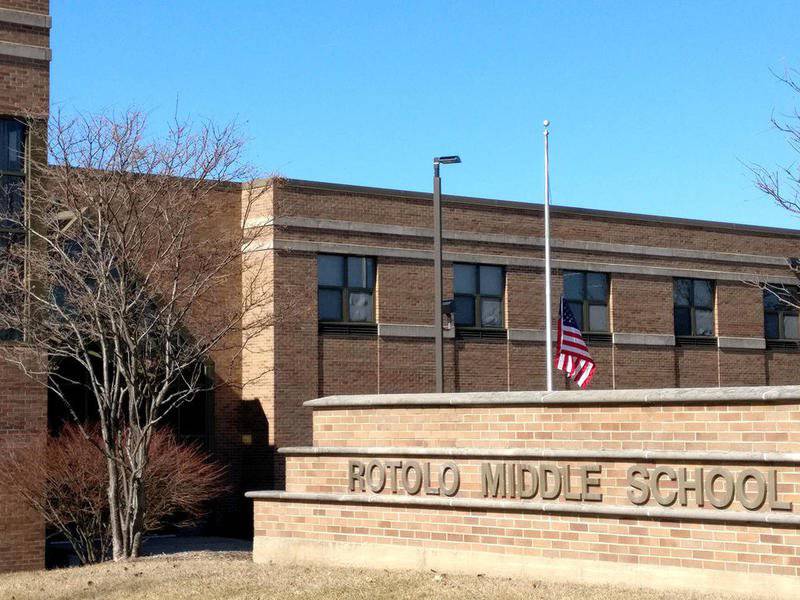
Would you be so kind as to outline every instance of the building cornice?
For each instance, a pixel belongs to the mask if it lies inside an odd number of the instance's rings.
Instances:
[[[777,266],[787,266],[786,258],[780,256],[758,255],[679,248],[610,243],[584,240],[552,239],[551,248],[574,251],[583,251],[660,258],[681,258],[696,260]],[[276,221],[277,226],[307,229],[361,233],[432,239],[433,229],[389,224],[381,224],[302,217],[279,217]],[[540,248],[544,247],[544,239],[539,237],[451,230],[443,230],[443,238],[448,240],[521,246]],[[262,219],[254,219],[244,225],[253,227],[263,225]]]
[[[38,13],[5,8],[0,8],[0,23],[5,23],[45,29],[50,29],[52,22],[51,16],[47,14]]]
[[[733,232],[767,235],[778,235],[790,237],[800,237],[800,230],[735,223],[692,219],[635,213],[553,205],[551,209],[551,214],[570,216],[591,216],[597,218],[619,221],[641,222],[657,224],[673,224],[706,230],[735,231]],[[431,201],[431,193],[323,182],[294,179],[282,179],[279,184],[283,187],[292,187],[306,189],[313,189],[371,196],[381,196],[402,199],[411,199]],[[442,201],[446,204],[457,204],[480,207],[494,207],[529,212],[542,213],[543,205],[537,203],[453,195],[442,195]]]

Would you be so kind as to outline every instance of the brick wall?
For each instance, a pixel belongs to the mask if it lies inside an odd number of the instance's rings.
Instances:
[[[687,586],[699,589],[757,594],[767,590],[776,598],[792,598],[800,579],[800,534],[795,526],[752,520],[738,524],[732,516],[795,515],[800,511],[800,466],[794,453],[800,438],[800,412],[797,395],[763,401],[753,389],[749,400],[725,401],[724,394],[705,400],[701,391],[691,396],[634,401],[634,396],[601,395],[560,397],[542,405],[519,396],[473,396],[470,401],[485,399],[487,405],[421,406],[415,399],[391,399],[396,405],[353,406],[345,399],[335,405],[315,406],[313,448],[289,451],[285,497],[255,497],[255,557],[256,561],[317,562],[391,568],[419,568],[625,583],[632,572],[641,577],[635,585],[664,587]],[[630,507],[628,473],[630,466],[687,468],[690,480],[719,466],[736,476],[746,469],[775,469],[775,499],[792,505],[781,507],[765,498],[761,506],[743,506],[736,497],[725,508],[717,508],[691,488],[668,509],[661,508],[652,496],[641,506],[661,512],[643,519],[641,511],[620,517],[602,510]],[[579,468],[598,465],[598,500],[567,500],[565,488],[542,509],[534,508],[542,492],[527,501],[507,490],[505,504],[489,507],[481,479],[481,465],[523,462],[537,470],[545,464],[570,475],[570,491],[580,490]],[[460,474],[458,493],[446,499],[440,494],[408,492],[401,482],[395,490],[387,473],[385,488],[374,490],[349,485],[349,462],[355,460],[366,464],[372,460],[429,463],[438,488],[438,466],[446,462],[457,463]],[[588,503],[598,511],[571,515],[569,507]],[[679,489],[676,483],[663,478],[659,492],[666,495]],[[751,484],[744,491],[752,499],[758,492]],[[626,456],[647,451],[652,458]],[[557,452],[574,453],[570,460]],[[725,486],[714,485],[715,494]]]
[[[378,256],[375,294],[376,320],[380,325],[433,325],[433,264],[429,258],[396,254],[431,250],[431,241],[424,230],[432,225],[431,200],[418,194],[288,181],[276,184],[273,212],[279,219],[290,219],[275,230],[273,242],[285,248],[274,252],[276,298],[295,312],[306,309],[304,318],[294,317],[276,327],[274,338],[274,384],[271,391],[258,395],[269,427],[269,446],[304,444],[310,440],[310,413],[301,408],[302,401],[325,395],[432,391],[434,384],[433,341],[430,331],[411,337],[374,336],[364,338],[320,335],[317,328],[316,251],[292,249],[292,244],[347,245],[350,250],[329,249],[320,251],[370,255],[372,249],[392,249],[392,256]],[[778,279],[789,276],[779,257],[794,253],[799,233],[728,227],[706,223],[660,221],[555,208],[553,212],[554,259],[608,265],[610,287],[609,316],[612,333],[673,336],[673,276],[615,271],[616,266],[688,270],[702,274],[710,272],[743,273],[739,281],[715,281],[716,335],[726,338],[763,341],[763,310],[760,290],[746,283],[754,272]],[[508,236],[541,236],[541,212],[536,206],[444,199],[445,252],[486,255],[488,261],[506,265],[505,327],[529,333],[527,338],[502,340],[453,339],[449,334],[444,340],[445,390],[454,391],[543,389],[544,343],[529,336],[544,329],[543,291],[544,275],[541,267],[518,264],[518,260],[541,259],[542,249]],[[792,350],[733,347],[705,347],[589,341],[598,368],[593,389],[777,384],[798,382]],[[553,273],[553,315],[557,314],[563,274],[557,268]],[[444,259],[444,297],[452,297],[452,259]],[[582,243],[623,244],[622,248],[580,249]],[[491,233],[502,237],[478,241],[454,238]],[[558,372],[554,380],[557,390],[570,386]],[[660,250],[652,257],[628,245]],[[692,258],[679,253],[687,249],[702,253]],[[752,258],[755,254],[778,257],[777,261]],[[573,248],[559,247],[559,240],[578,244]],[[329,220],[343,226],[333,227],[313,219]],[[368,231],[376,226],[390,229]]]
[[[45,389],[23,375],[16,367],[0,361],[0,454],[5,455],[9,452],[42,452],[45,440],[47,421],[47,399]],[[40,516],[27,506],[22,499],[4,489],[0,491],[0,538],[0,572],[17,570],[42,568],[44,564],[44,524]]]
[[[47,394],[44,387],[35,384],[14,367],[0,361],[0,455],[12,449],[29,452],[39,452],[44,444],[47,424]],[[49,100],[49,61],[8,56],[0,47],[0,116],[35,117],[41,125],[48,112]],[[41,518],[25,506],[21,499],[12,495],[8,490],[0,490],[0,572],[13,570],[42,568],[44,564],[44,525]],[[49,48],[49,28],[24,25],[6,22],[0,16],[0,42]],[[0,0],[0,8],[44,14],[48,13],[50,3],[46,0]],[[32,148],[33,153],[42,156],[43,148]]]
[[[8,56],[0,51],[0,115],[19,116],[33,115],[40,117],[47,115],[49,104],[49,61]],[[0,41],[22,44],[45,48],[49,48],[49,29],[0,21]],[[0,8],[5,8],[47,14],[49,6],[48,1],[1,0]]]

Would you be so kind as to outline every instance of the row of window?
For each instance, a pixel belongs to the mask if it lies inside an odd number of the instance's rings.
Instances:
[[[326,323],[375,323],[374,291],[376,276],[375,258],[360,256],[326,255],[318,255],[318,313],[320,321]],[[504,310],[505,271],[502,266],[455,263],[453,267],[454,323],[459,328],[503,329],[505,325]],[[563,276],[563,294],[584,333],[609,333],[609,279],[606,273],[564,271]],[[673,290],[675,335],[682,337],[710,337],[714,335],[714,289],[712,281],[699,279],[675,278]],[[765,338],[775,340],[800,340],[798,328],[798,311],[784,302],[776,293],[764,291],[764,320]],[[790,298],[793,293],[790,289],[783,292]]]

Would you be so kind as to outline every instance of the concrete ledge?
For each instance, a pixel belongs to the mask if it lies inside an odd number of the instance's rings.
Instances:
[[[632,564],[589,560],[557,559],[513,554],[513,550],[501,553],[429,548],[420,545],[338,542],[255,536],[253,558],[256,563],[307,564],[360,568],[435,571],[449,573],[478,574],[519,578],[531,578],[598,585],[614,585],[634,588],[643,587],[663,590],[678,589],[718,593],[729,592],[751,597],[785,600],[796,600],[799,582],[796,577],[657,565]],[[632,588],[631,597],[638,596]]]
[[[691,269],[634,264],[626,264],[576,260],[556,259],[552,261],[553,268],[560,269],[610,273],[620,273],[667,277],[683,277],[711,279],[725,281],[755,281],[789,284],[797,282],[794,277],[699,269]],[[247,251],[287,250],[303,252],[318,253],[350,254],[423,260],[433,260],[432,250],[422,249],[407,249],[403,248],[315,241],[278,239],[273,242],[254,244]],[[443,252],[444,261],[542,268],[544,264],[544,259],[506,255],[448,252]]]
[[[433,339],[435,334],[435,330],[434,326],[426,325],[402,324],[386,324],[378,323],[378,337],[396,337],[419,338],[426,338]],[[443,329],[443,338],[455,338],[455,329]]]
[[[51,51],[49,48],[36,46],[13,43],[12,42],[0,41],[0,56],[4,56],[34,60],[46,61],[50,61],[51,57]]]
[[[787,258],[779,256],[757,255],[663,247],[609,243],[584,240],[553,239],[551,248],[558,249],[585,251],[627,255],[678,258],[747,264],[785,266]],[[430,239],[434,236],[432,229],[399,225],[370,223],[303,217],[280,217],[277,224],[289,227],[334,231],[340,231]],[[544,246],[544,239],[539,237],[452,230],[443,230],[443,239],[524,246],[540,248]]]
[[[507,459],[511,460],[542,459],[573,459],[584,460],[599,459],[607,461],[661,461],[670,462],[752,464],[757,463],[780,464],[800,464],[800,452],[776,452],[674,451],[626,450],[580,450],[544,448],[534,449],[434,447],[362,447],[332,446],[328,447],[307,446],[279,448],[278,453],[288,456],[358,456],[456,458],[473,459]]]
[[[717,511],[710,509],[675,509],[652,506],[626,506],[620,505],[559,502],[544,502],[529,500],[508,500],[468,498],[450,498],[403,495],[365,494],[340,494],[269,491],[248,491],[245,496],[254,500],[327,504],[368,505],[474,511],[493,511],[509,513],[530,513],[595,517],[606,517],[614,519],[675,521],[684,522],[711,522],[771,527],[800,527],[800,514],[787,513],[735,511]]]
[[[718,340],[718,348],[754,349],[761,350],[766,349],[766,342],[765,338],[757,337],[727,337],[721,336],[717,338]]]
[[[761,403],[800,404],[800,385],[781,386],[755,386],[749,387],[595,390],[488,392],[429,394],[392,394],[333,396],[307,401],[303,404],[314,409],[441,407],[581,405],[586,406],[611,405],[634,405],[733,404],[757,404]]]
[[[675,335],[640,333],[615,333],[613,335],[613,343],[621,345],[634,345],[657,346],[675,346]]]
[[[45,28],[50,29],[52,21],[50,15],[25,11],[4,8],[0,8],[0,23],[7,23],[32,27]]]
[[[508,341],[527,341],[546,342],[546,333],[544,330],[532,329],[508,329]]]

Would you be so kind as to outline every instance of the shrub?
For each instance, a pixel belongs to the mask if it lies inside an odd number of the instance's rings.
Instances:
[[[108,468],[97,429],[87,429],[88,439],[77,426],[67,424],[57,436],[49,436],[43,452],[19,451],[10,453],[0,460],[0,486],[17,493],[23,500],[43,517],[44,521],[67,539],[82,564],[100,562],[109,556],[111,545],[109,526],[108,483]],[[168,430],[162,429],[154,432],[143,479],[145,488],[144,531],[155,531],[169,522],[180,526],[195,523],[204,515],[209,501],[226,491],[224,468],[210,460],[209,456],[195,444],[182,443]]]

